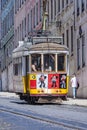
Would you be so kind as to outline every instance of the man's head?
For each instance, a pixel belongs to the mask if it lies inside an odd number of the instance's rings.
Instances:
[[[73,77],[76,76],[75,72],[74,74],[73,72]]]

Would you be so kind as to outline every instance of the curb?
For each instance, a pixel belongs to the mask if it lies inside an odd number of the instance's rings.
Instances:
[[[63,104],[68,105],[72,105],[83,106],[87,106],[87,99],[78,99],[68,98],[67,101],[63,101]]]
[[[0,92],[0,97],[8,97],[8,98],[13,97],[17,97],[19,96],[14,93],[6,92]]]

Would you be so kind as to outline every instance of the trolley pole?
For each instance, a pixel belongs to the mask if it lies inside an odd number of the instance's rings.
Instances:
[[[46,21],[48,17],[48,12],[46,10],[47,0],[43,0],[43,22],[42,29],[45,30],[46,30]]]

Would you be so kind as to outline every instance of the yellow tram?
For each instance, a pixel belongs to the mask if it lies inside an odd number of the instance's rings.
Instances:
[[[63,98],[67,96],[68,91],[68,87],[69,69],[69,64],[68,60],[69,56],[69,51],[67,47],[63,45],[62,44],[62,37],[47,37],[43,36],[45,37],[32,37],[30,41],[28,42],[21,41],[20,40],[19,45],[13,52],[13,71],[14,75],[13,76],[14,92],[18,94],[21,97],[19,98],[28,101],[29,103],[33,103],[39,99],[40,98],[50,99],[54,99],[59,97]]]

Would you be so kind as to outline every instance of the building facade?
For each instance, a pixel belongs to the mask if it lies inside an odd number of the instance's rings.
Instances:
[[[86,95],[87,87],[86,77],[87,75],[87,0],[79,0],[75,1],[75,41],[74,45],[75,53],[75,67],[76,65],[75,69],[77,73],[78,78],[80,83],[80,87],[78,93],[79,96],[82,97],[87,98],[87,93]]]
[[[14,32],[15,38],[15,47],[19,46],[18,45],[18,41],[24,40],[25,38],[26,37],[30,37],[28,36],[33,35],[33,32],[40,29],[42,26],[42,2],[41,0],[21,0],[23,1],[19,0],[15,0],[15,8],[14,23],[14,30],[15,34]]]
[[[0,55],[1,53],[1,0],[0,1]],[[2,88],[1,81],[1,54],[0,56],[0,92]]]
[[[1,54],[0,52],[1,56],[0,54],[1,62],[1,70],[2,86],[2,92],[3,90],[6,91],[10,90],[11,91],[13,86],[12,83],[13,68],[12,65],[12,51],[14,47],[14,1],[12,0],[2,0],[1,3],[1,31],[2,29],[1,34]]]
[[[76,73],[78,79],[80,84],[80,87],[78,91],[77,96],[80,97],[87,98],[87,93],[86,95],[87,87],[86,79],[87,73],[87,57],[86,59],[87,51],[87,42],[86,44],[87,38],[87,23],[86,19],[87,15],[87,1],[85,0],[48,0],[47,5],[47,10],[49,13],[48,21],[49,29],[52,30],[53,34],[56,35],[62,35],[63,37],[63,44],[67,46],[69,48],[70,58],[69,56],[70,70],[70,78],[74,72],[75,73]],[[72,89],[73,88],[69,87],[69,95],[72,96]]]
[[[52,30],[51,31],[53,35],[63,36],[63,44],[67,46],[69,49],[70,55],[69,59],[70,67],[70,78],[74,72],[75,74],[76,72],[80,85],[80,87],[78,93],[78,97],[87,97],[86,93],[85,93],[87,90],[87,83],[85,82],[86,80],[87,71],[86,64],[87,66],[86,51],[87,46],[86,43],[86,28],[87,4],[86,0],[79,0],[81,1],[75,0],[48,0],[46,4],[46,10],[48,13],[48,18],[46,22],[46,29]],[[42,13],[41,7],[43,6],[41,2],[41,0],[37,0],[29,1],[26,0],[25,4],[22,9],[22,11],[19,7],[18,11],[19,12],[15,14],[15,33],[17,41],[16,40],[17,44],[19,40],[23,40],[25,36],[29,37],[33,30],[40,29],[42,24],[42,19],[41,21]],[[71,97],[72,93],[72,89],[73,88],[69,87],[69,94]],[[24,15],[23,16],[20,14],[22,13],[23,15],[26,11],[26,14]],[[20,20],[18,20],[20,16],[21,16]],[[30,6],[31,5],[33,6]]]

